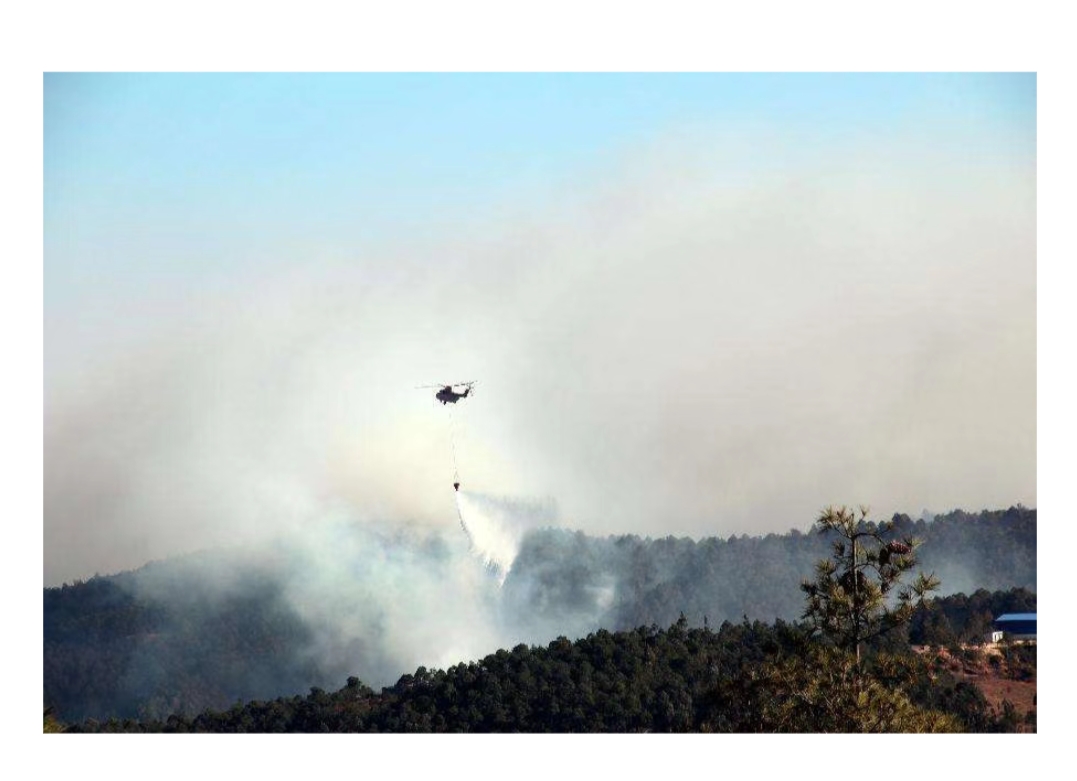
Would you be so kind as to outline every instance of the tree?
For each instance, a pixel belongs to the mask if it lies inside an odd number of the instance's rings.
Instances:
[[[894,521],[877,524],[867,520],[868,509],[861,507],[858,514],[844,507],[837,509],[829,507],[819,516],[813,528],[833,539],[833,556],[817,563],[815,580],[801,583],[807,602],[802,618],[806,619],[810,637],[824,642],[811,642],[805,653],[775,658],[749,673],[746,681],[750,703],[748,726],[767,731],[914,732],[952,731],[961,727],[955,719],[914,704],[905,691],[909,676],[895,657],[884,653],[874,655],[870,666],[862,663],[860,646],[910,622],[916,605],[923,605],[927,594],[940,585],[935,577],[921,574],[911,586],[899,588],[902,577],[916,565],[915,551],[920,542],[910,536],[894,540]]]
[[[895,732],[935,733],[961,731],[961,724],[954,716],[914,703],[892,673],[881,669],[868,678],[862,678],[852,654],[837,648],[813,643],[803,653],[773,656],[758,664],[748,666],[738,675],[721,679],[707,700],[701,727],[705,731],[752,732],[890,733]],[[889,658],[882,667],[894,666]]]
[[[942,648],[951,646],[957,643],[957,638],[947,617],[941,609],[929,608],[923,621],[920,634],[921,644]]]
[[[60,733],[65,731],[65,726],[57,719],[53,708],[46,705],[43,709],[43,733]]]
[[[910,536],[897,540],[892,539],[894,522],[887,521],[877,525],[867,520],[868,509],[862,506],[858,514],[846,508],[826,508],[813,526],[820,534],[835,535],[832,558],[818,561],[815,581],[804,581],[801,586],[806,595],[807,604],[802,617],[807,620],[812,634],[828,639],[840,648],[855,653],[857,670],[861,669],[861,644],[908,623],[917,604],[923,604],[928,593],[938,588],[940,582],[933,576],[920,573],[912,585],[898,589],[902,577],[916,565],[915,551],[921,542]]]

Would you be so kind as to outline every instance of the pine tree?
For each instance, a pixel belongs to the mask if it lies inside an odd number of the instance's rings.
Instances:
[[[868,508],[859,507],[859,516],[850,509],[829,507],[819,517],[813,527],[820,533],[835,535],[832,557],[817,562],[815,581],[804,581],[801,586],[806,595],[807,604],[802,617],[807,620],[812,633],[828,639],[838,647],[855,653],[857,670],[860,670],[861,644],[908,623],[917,604],[923,604],[929,592],[938,588],[940,582],[933,576],[920,573],[911,585],[899,588],[901,578],[916,565],[915,551],[921,542],[911,536],[893,540],[893,522],[876,524],[867,520]]]

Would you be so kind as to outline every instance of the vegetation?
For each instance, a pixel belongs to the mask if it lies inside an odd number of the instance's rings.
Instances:
[[[946,647],[970,643],[981,643],[992,629],[994,617],[1008,613],[1036,613],[1036,594],[1024,588],[1015,588],[1007,590],[992,592],[980,588],[970,595],[960,593],[934,599],[930,607],[919,607],[913,613],[909,628],[909,642],[913,645],[930,645]]]
[[[131,573],[45,590],[45,701],[72,730],[235,731],[697,731],[871,731],[1000,730],[1016,726],[991,709],[978,689],[932,660],[909,652],[910,643],[944,645],[980,638],[993,613],[1035,611],[1035,510],[1013,509],[976,515],[958,512],[926,522],[899,516],[876,526],[862,516],[851,525],[856,551],[844,527],[815,526],[820,533],[698,541],[620,537],[599,539],[557,531],[540,532],[529,539],[503,589],[508,608],[538,614],[584,614],[593,627],[574,643],[562,636],[544,648],[524,645],[442,671],[420,668],[378,693],[355,678],[331,694],[327,672],[301,659],[309,635],[301,619],[279,600],[280,581],[272,569],[232,564],[231,586],[223,592],[199,588],[198,568],[217,570],[221,561],[168,562]],[[897,577],[911,570],[912,536],[924,538],[922,560],[991,585],[1009,577],[1005,591],[981,590],[924,601],[929,582],[895,605],[881,598],[900,593]],[[831,568],[816,569],[815,596],[807,589],[797,601],[797,582],[829,548]],[[592,584],[616,581],[616,599],[600,609],[587,602]],[[1034,676],[1035,657],[1014,649],[1013,669]],[[133,581],[151,574],[158,588],[132,588]],[[640,616],[663,616],[682,605],[671,621],[635,621]],[[513,590],[526,578],[538,588]],[[895,538],[910,552],[889,549]],[[941,563],[939,546],[953,556]]]
[[[150,565],[139,572],[95,579],[44,591],[44,700],[66,722],[95,717],[149,718],[181,711],[192,713],[244,699],[275,696],[284,691],[305,691],[310,685],[326,683],[324,673],[302,657],[310,633],[302,621],[279,600],[280,581],[250,566],[231,565],[235,586],[227,589],[208,589],[202,570],[219,564],[212,556],[193,562],[188,559]]]
[[[580,634],[595,628],[625,629],[642,625],[669,626],[683,612],[692,626],[738,620],[745,615],[762,620],[797,620],[805,609],[799,585],[820,559],[830,555],[837,532],[805,534],[795,529],[784,535],[712,537],[695,541],[685,538],[644,539],[632,535],[598,538],[561,530],[544,530],[527,537],[503,589],[515,612],[538,611],[586,627]],[[1021,588],[1036,591],[1036,510],[1013,506],[1010,510],[969,513],[959,510],[927,520],[896,513],[891,519],[893,539],[915,538],[924,541],[917,553],[921,570],[937,575],[944,593]],[[614,582],[617,591],[611,604],[602,605],[592,595]],[[531,597],[537,592],[543,597],[537,604]]]
[[[64,732],[66,728],[56,718],[52,708],[46,706],[43,710],[43,732],[46,734]]]
[[[744,732],[840,732],[844,733],[947,732],[965,731],[964,711],[959,708],[939,709],[935,703],[913,700],[910,689],[918,680],[931,675],[928,668],[917,665],[909,658],[899,659],[884,654],[873,658],[866,666],[850,651],[817,643],[809,645],[798,655],[780,654],[740,676],[721,680],[716,688],[714,712],[723,731]],[[980,713],[981,697],[972,699],[972,706]],[[956,703],[966,708],[970,705],[955,699]],[[948,687],[960,685],[955,681],[950,681]]]
[[[858,694],[851,684],[856,659],[851,653],[813,641],[795,627],[784,622],[724,624],[717,630],[689,627],[683,620],[662,631],[654,627],[614,633],[600,630],[572,643],[562,636],[544,647],[519,646],[443,670],[418,669],[377,694],[354,677],[335,693],[315,688],[307,695],[238,704],[226,710],[140,722],[113,720],[72,725],[71,732],[705,732],[1001,731],[1007,727],[1005,715],[994,713],[976,688],[916,655],[865,654],[870,680]]]
[[[894,528],[893,521],[876,525],[866,520],[867,508],[861,508],[859,518],[845,507],[839,509],[829,508],[816,521],[818,532],[838,535],[833,544],[833,557],[817,562],[815,582],[805,581],[800,588],[806,593],[807,606],[802,617],[808,621],[811,633],[827,638],[840,649],[853,652],[859,669],[862,644],[908,624],[915,606],[923,607],[928,593],[937,589],[940,584],[937,578],[920,574],[913,584],[898,591],[896,606],[891,606],[890,597],[903,575],[916,565],[915,550],[921,542],[911,536],[901,540],[888,539]]]

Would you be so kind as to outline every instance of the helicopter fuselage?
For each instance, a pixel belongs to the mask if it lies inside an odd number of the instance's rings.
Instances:
[[[435,396],[442,404],[451,403],[455,404],[459,399],[467,397],[470,392],[470,387],[466,389],[463,393],[454,392],[451,386],[446,386],[437,392]]]

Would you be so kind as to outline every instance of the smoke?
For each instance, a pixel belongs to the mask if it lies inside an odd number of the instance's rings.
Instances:
[[[510,203],[428,236],[271,260],[255,274],[239,267],[206,280],[163,276],[141,299],[102,288],[46,310],[44,457],[44,579],[47,586],[201,549],[284,547],[293,558],[282,596],[312,629],[311,658],[333,669],[384,680],[416,664],[452,663],[529,638],[589,630],[616,599],[616,585],[601,562],[568,578],[544,571],[536,553],[527,578],[511,579],[518,557],[582,542],[531,531],[553,523],[593,534],[716,535],[806,529],[821,506],[865,500],[880,517],[912,507],[1035,505],[1035,182],[1032,173],[1010,164],[878,143],[879,153],[775,150],[762,141],[717,137],[708,149],[659,144],[569,181],[557,201]],[[416,385],[479,379],[481,393],[457,404],[455,442],[447,411]],[[521,604],[538,604],[529,623],[512,612]],[[555,496],[557,505],[520,499]],[[457,472],[464,491],[450,491]]]
[[[498,582],[472,560],[459,533],[448,537],[437,534],[358,526],[344,515],[324,526],[321,533],[297,537],[291,552],[294,564],[283,596],[313,633],[307,655],[331,680],[340,681],[352,673],[377,686],[393,682],[400,674],[421,665],[446,667],[462,660],[476,659],[506,640],[494,621]]]
[[[762,174],[743,162],[773,149],[743,141],[703,155],[660,147],[573,184],[562,201],[481,214],[449,234],[365,248],[350,259],[296,258],[289,271],[221,276],[200,292],[151,294],[161,307],[115,301],[113,318],[87,318],[76,300],[50,313],[46,328],[45,583],[122,569],[186,550],[266,538],[293,525],[312,498],[344,501],[357,516],[446,528],[458,522],[445,488],[453,476],[448,415],[415,385],[479,378],[481,393],[458,404],[457,466],[463,485],[507,496],[554,496],[569,525],[594,533],[706,535],[803,529],[822,505],[866,500],[880,516],[916,507],[1035,505],[1035,179],[1004,162],[939,158],[895,144],[883,159],[864,152],[805,160],[790,156]]]
[[[197,648],[198,640],[188,635],[221,625],[229,605],[249,604],[253,625],[227,623],[228,634],[254,633],[239,642],[257,648],[262,632],[276,633],[272,645],[289,642],[287,659],[251,657],[228,684],[248,697],[269,697],[296,691],[314,683],[335,686],[352,674],[374,687],[387,685],[420,666],[445,668],[521,642],[543,642],[566,632],[583,634],[599,626],[600,612],[579,606],[574,595],[550,587],[535,564],[504,593],[503,586],[522,545],[542,525],[556,521],[556,510],[550,502],[516,500],[461,491],[457,497],[465,532],[360,519],[345,503],[310,502],[302,527],[256,545],[199,552],[121,575],[115,580],[142,604],[155,605],[178,624],[159,625],[154,632],[171,632]],[[131,659],[121,688],[134,697],[140,692],[170,689],[169,673],[160,663],[156,637],[146,638]],[[191,670],[209,661],[191,660]],[[601,605],[608,608],[612,592]],[[562,559],[574,554],[566,548]]]
[[[548,503],[507,499],[462,491],[457,494],[459,513],[466,535],[457,530],[406,529],[394,524],[358,523],[344,507],[321,519],[312,533],[296,535],[287,545],[291,562],[283,595],[290,607],[313,633],[306,657],[331,680],[338,681],[353,674],[374,685],[385,685],[418,666],[445,668],[459,662],[480,658],[494,649],[541,637],[530,629],[526,611],[506,610],[501,589],[528,531],[555,519],[556,510]]]
[[[506,625],[524,642],[543,643],[556,636],[579,637],[599,628],[612,626],[610,610],[615,604],[622,567],[618,567],[619,551],[605,539],[589,537],[578,531],[539,529],[526,535],[514,561],[517,565],[503,587],[501,614]]]

